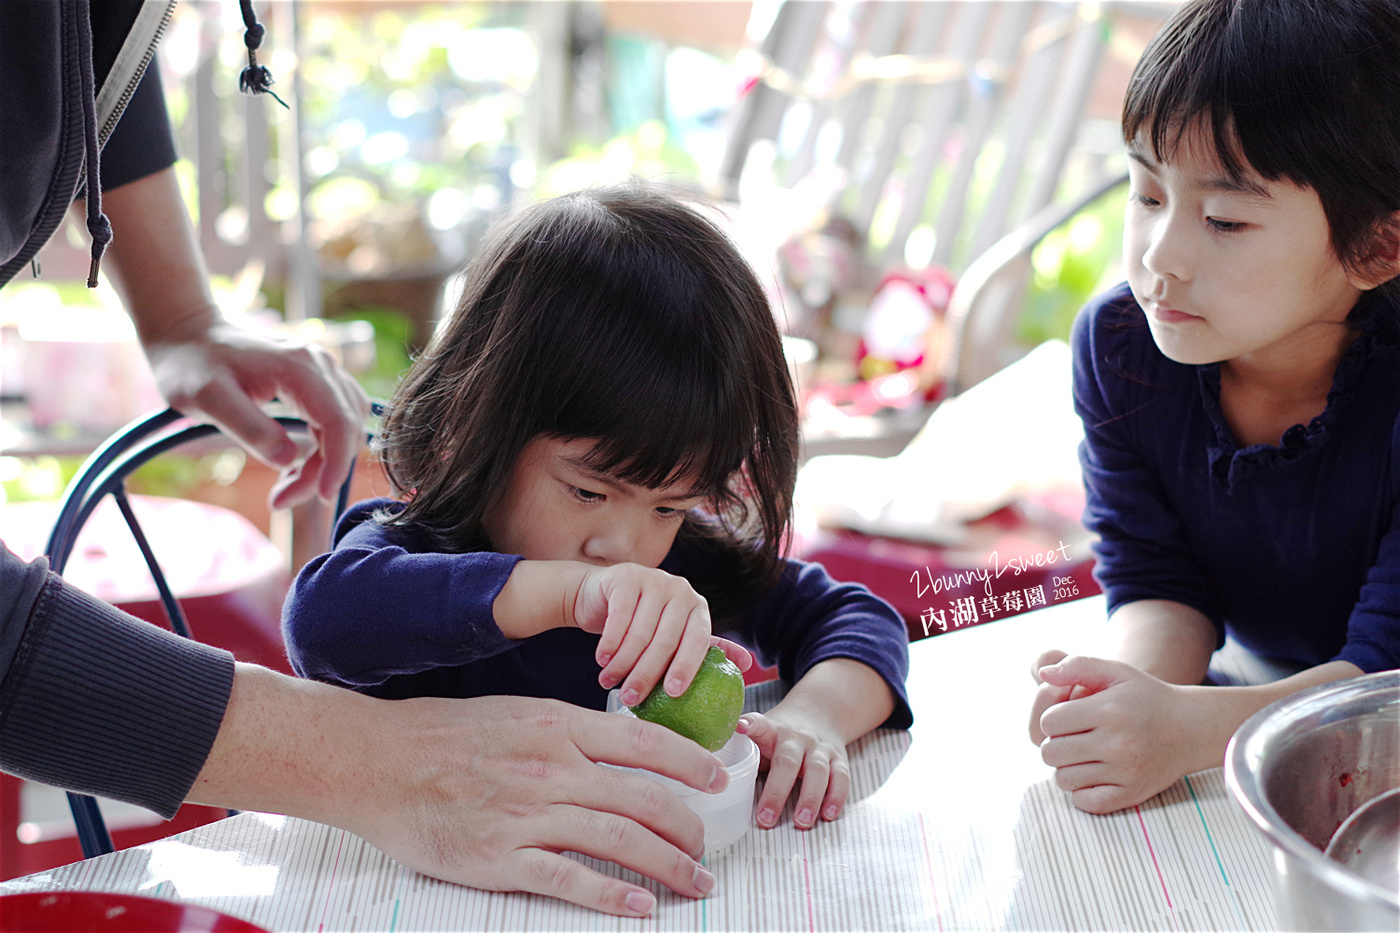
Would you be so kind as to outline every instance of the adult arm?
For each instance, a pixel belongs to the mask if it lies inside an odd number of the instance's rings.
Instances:
[[[173,166],[104,192],[103,207],[113,225],[114,237],[104,263],[131,316],[163,397],[184,414],[209,419],[262,460],[283,470],[269,497],[273,507],[286,507],[316,496],[331,500],[364,442],[363,422],[369,408],[365,393],[326,351],[313,345],[243,329],[225,320],[213,302],[204,265],[182,202]],[[315,448],[304,453],[282,427],[260,409],[276,397],[308,420]]]
[[[519,890],[555,896],[610,913],[636,917],[651,912],[656,899],[644,886],[604,876],[561,854],[573,851],[620,864],[694,898],[711,891],[715,878],[696,861],[703,849],[703,829],[696,815],[656,783],[597,764],[607,762],[661,772],[699,789],[719,790],[727,779],[717,760],[694,743],[653,724],[581,709],[556,701],[509,697],[451,700],[431,698],[385,701],[240,663],[225,724],[189,797],[193,801],[286,813],[343,827],[413,868],[439,878],[490,890]]]
[[[596,765],[600,761],[659,771],[700,789],[718,789],[726,777],[714,757],[664,728],[546,701],[519,699],[380,701],[232,661],[228,653],[175,635],[125,615],[64,583],[40,560],[28,565],[0,547],[0,768],[20,776],[146,806],[169,818],[182,800],[297,815],[349,829],[414,868],[447,880],[498,890],[529,890],[624,915],[643,915],[655,904],[651,894],[637,885],[604,877],[558,855],[568,849],[625,864],[687,896],[702,896],[714,879],[689,856],[702,848],[703,829],[694,814],[652,782]]]

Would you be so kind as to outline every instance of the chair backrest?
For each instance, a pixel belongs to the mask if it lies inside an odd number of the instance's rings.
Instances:
[[[133,536],[158,591],[160,601],[172,629],[183,637],[196,637],[141,524],[127,489],[127,479],[139,468],[168,451],[220,434],[218,427],[189,420],[171,408],[136,420],[118,431],[85,461],[66,488],[45,550],[52,572],[62,574],[73,552],[80,532],[102,500],[111,495]],[[113,851],[113,843],[96,800],[88,796],[69,793],[68,798],[85,858]],[[301,434],[310,431],[306,421],[295,417],[277,417],[277,421],[288,431]],[[343,513],[350,493],[351,476],[341,487],[335,515]]]
[[[843,181],[829,194],[828,213],[849,223],[869,262],[878,267],[941,265],[960,277],[978,259],[1028,225],[1042,226],[1047,213],[1112,187],[1123,175],[1114,109],[1140,42],[1119,30],[1120,20],[1154,28],[1171,4],[1085,0],[948,0],[772,0],[755,4],[755,16],[773,20],[757,50],[756,84],[735,109],[718,182],[728,196],[738,199],[746,161],[760,140],[772,155],[775,181],[790,188],[819,168],[833,169]],[[1001,322],[977,333],[993,343],[1006,337]],[[1015,293],[1000,302],[998,314],[1021,300]],[[980,371],[960,380],[965,387],[991,373]],[[970,347],[952,365],[973,362]]]

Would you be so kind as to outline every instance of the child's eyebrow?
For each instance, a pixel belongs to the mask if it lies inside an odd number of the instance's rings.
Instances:
[[[563,463],[583,474],[586,478],[618,490],[624,485],[636,485],[627,483],[617,477],[602,471],[593,466],[584,455],[565,455],[561,457]],[[670,501],[678,501],[691,498],[705,498],[710,494],[707,490],[697,487],[666,497]]]
[[[1206,178],[1200,186],[1207,190],[1246,195],[1264,201],[1273,201],[1272,196],[1266,187],[1250,179],[1244,178],[1237,179],[1223,174]],[[1128,157],[1141,165],[1154,174],[1159,174],[1160,167],[1143,149],[1130,145],[1126,150]]]

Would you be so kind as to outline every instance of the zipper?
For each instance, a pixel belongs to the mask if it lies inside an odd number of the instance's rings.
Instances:
[[[157,46],[172,19],[177,0],[166,0],[166,7],[161,19],[150,40],[144,55],[110,114],[99,129],[98,138],[99,146],[104,146],[108,138],[118,122],[155,54]]]

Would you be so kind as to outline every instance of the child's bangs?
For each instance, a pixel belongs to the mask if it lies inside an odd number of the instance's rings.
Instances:
[[[561,432],[562,436],[598,438],[598,442],[586,459],[590,468],[632,484],[652,489],[681,482],[698,495],[721,496],[733,474],[740,469],[751,453],[754,433],[739,428],[744,419],[738,410],[724,412],[722,407],[694,403],[673,406],[656,400],[638,403],[638,396],[628,393],[631,404],[617,403],[605,426],[590,418],[592,425],[576,423],[573,430]],[[599,405],[608,405],[607,400],[597,399]]]
[[[1236,131],[1235,117],[1230,103],[1218,89],[1229,86],[1235,67],[1222,55],[1215,55],[1202,62],[1187,57],[1151,60],[1144,59],[1125,97],[1122,119],[1122,132],[1125,143],[1145,146],[1155,161],[1165,163],[1173,160],[1184,137],[1198,131],[1204,140],[1208,140],[1222,168],[1236,182],[1250,173],[1250,161],[1245,155]]]

